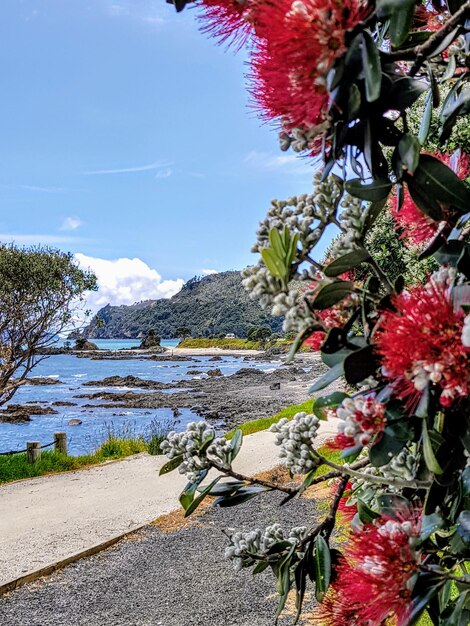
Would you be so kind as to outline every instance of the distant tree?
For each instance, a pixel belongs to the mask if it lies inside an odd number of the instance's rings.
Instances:
[[[97,289],[96,278],[92,273],[81,270],[71,254],[45,247],[19,248],[13,245],[0,245],[0,405],[9,401],[34,366],[45,357],[42,352],[56,341],[59,333],[64,332],[70,325],[74,314],[84,300],[84,291]]]
[[[181,326],[181,327],[176,328],[175,333],[174,333],[176,338],[180,338],[183,339],[191,336],[191,330],[190,328],[185,326]]]
[[[272,336],[272,329],[266,326],[262,327],[251,327],[248,331],[247,335],[247,339],[251,341],[265,341]]]

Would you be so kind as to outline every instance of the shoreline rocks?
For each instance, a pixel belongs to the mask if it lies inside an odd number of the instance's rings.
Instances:
[[[272,415],[286,406],[301,403],[308,399],[308,385],[327,369],[318,358],[302,360],[298,363],[309,367],[309,372],[297,365],[281,366],[268,374],[256,368],[242,368],[230,376],[217,376],[161,383],[132,376],[121,377],[117,376],[109,377],[99,381],[91,381],[84,383],[83,387],[132,387],[136,390],[117,392],[105,390],[91,393],[79,394],[76,398],[86,398],[91,401],[98,400],[105,403],[97,405],[91,402],[88,408],[117,408],[153,409],[168,408],[172,410],[191,409],[204,419],[222,421],[230,429],[246,421]],[[167,389],[180,390],[170,394],[163,392]],[[138,392],[144,389],[149,391]]]
[[[46,415],[59,414],[56,410],[51,407],[46,407],[35,404],[20,405],[18,404],[10,404],[4,409],[0,410],[0,422],[7,423],[18,423],[31,421],[31,415]]]

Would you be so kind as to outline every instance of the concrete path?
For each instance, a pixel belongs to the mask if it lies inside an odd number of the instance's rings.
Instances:
[[[66,560],[134,530],[179,507],[178,496],[187,481],[176,471],[161,477],[157,473],[167,458],[141,454],[118,461],[73,472],[29,479],[0,486],[0,586]],[[268,470],[278,465],[277,449],[274,445],[274,434],[263,431],[247,437],[233,468],[248,475]],[[335,420],[321,423],[319,441],[331,437],[336,431]]]

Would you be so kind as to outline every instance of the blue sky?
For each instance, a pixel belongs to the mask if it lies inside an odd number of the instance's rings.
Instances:
[[[225,50],[199,32],[193,9],[178,15],[162,0],[2,0],[0,7],[0,117],[1,193],[0,240],[21,244],[44,243],[77,253],[82,262],[98,269],[101,287],[100,305],[115,294],[118,302],[170,294],[185,280],[206,270],[240,269],[256,259],[249,252],[257,225],[274,197],[283,197],[311,190],[311,168],[301,159],[279,152],[275,130],[261,123],[249,105],[244,76],[246,56]],[[119,271],[127,280],[119,281]]]

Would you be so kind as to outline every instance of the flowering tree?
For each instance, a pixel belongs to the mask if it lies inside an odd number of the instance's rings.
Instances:
[[[260,254],[259,263],[245,272],[244,285],[273,315],[285,315],[284,331],[297,333],[291,356],[314,333],[322,333],[321,357],[330,370],[309,389],[314,394],[342,376],[350,389],[313,400],[313,414],[298,413],[291,421],[284,419],[273,427],[282,462],[303,481],[285,485],[240,475],[231,467],[243,441],[239,430],[230,441],[219,437],[204,423],[190,424],[184,433],[171,433],[162,447],[170,459],[162,473],[178,468],[190,481],[179,500],[189,516],[209,493],[221,507],[242,503],[274,488],[286,494],[285,503],[320,481],[335,481],[328,514],[312,528],[296,527],[284,532],[278,525],[247,533],[233,533],[226,554],[237,568],[252,567],[255,574],[270,566],[277,579],[280,613],[290,590],[295,588],[299,615],[308,580],[313,583],[319,604],[313,622],[322,625],[399,626],[416,623],[425,609],[433,623],[448,626],[470,623],[470,273],[468,157],[470,2],[461,0],[200,0],[197,4],[204,32],[237,46],[248,44],[251,56],[250,90],[264,118],[278,124],[281,147],[316,157],[323,164],[310,193],[273,203],[259,229],[254,250]],[[419,259],[433,258],[440,268],[413,281],[414,271],[391,277],[369,242],[371,229],[388,211],[409,250],[408,269],[412,270]],[[345,464],[335,464],[314,446],[320,421],[333,415],[340,420],[333,446],[341,450]],[[341,551],[329,545],[339,509],[351,520],[351,532]],[[326,262],[315,261],[315,246],[331,224],[339,231]],[[208,486],[201,486],[211,466],[221,473]],[[327,475],[316,475],[321,465],[329,467]],[[175,0],[177,10],[183,10],[186,0]]]

